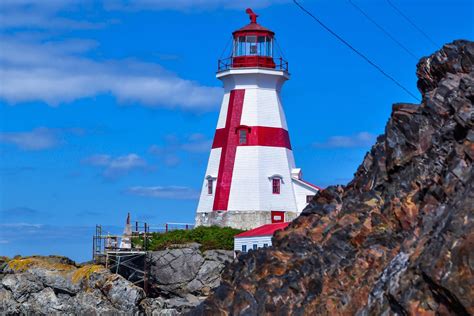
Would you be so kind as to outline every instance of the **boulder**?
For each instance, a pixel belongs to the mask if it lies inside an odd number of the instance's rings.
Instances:
[[[178,248],[152,252],[150,254],[150,278],[151,290],[155,296],[160,294],[165,296],[174,295],[183,296],[187,294],[204,295],[208,295],[210,291],[220,284],[220,275],[226,264],[233,260],[233,252],[224,250],[210,250],[202,252],[199,249],[200,245],[195,243],[182,246]]]
[[[19,274],[9,274],[4,277],[1,282],[2,286],[10,292],[12,296],[16,301],[21,302],[25,301],[31,294],[36,293],[44,289],[43,283],[36,277],[30,273],[23,273]]]

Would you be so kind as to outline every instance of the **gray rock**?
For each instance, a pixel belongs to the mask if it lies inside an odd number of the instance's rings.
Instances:
[[[12,292],[4,288],[0,287],[0,314],[18,314],[19,312],[20,303],[17,302],[14,298]]]
[[[140,307],[143,312],[147,315],[152,316],[171,316],[180,315],[180,314],[177,309],[169,308],[165,307],[166,305],[165,299],[161,298],[146,298],[140,303]]]
[[[234,254],[230,251],[208,251],[201,253],[198,244],[192,244],[174,249],[152,253],[152,278],[151,283],[157,293],[166,293],[167,297],[146,298],[144,290],[121,276],[114,274],[100,266],[87,265],[82,267],[77,266],[67,258],[59,257],[42,257],[18,258],[9,262],[3,270],[7,273],[0,281],[0,314],[69,315],[136,315],[142,313],[146,315],[182,315],[201,303],[207,294],[220,283],[220,274],[226,263],[232,261]]]
[[[37,293],[30,294],[28,301],[21,304],[21,312],[27,314],[34,310],[35,313],[47,315],[61,313],[68,313],[72,312],[72,307],[70,303],[69,297],[64,297],[64,296],[60,298],[55,294],[54,290],[48,287]]]
[[[182,246],[178,249],[174,249],[152,252],[150,255],[151,266],[150,277],[151,275],[152,292],[158,294],[162,293],[182,296],[190,293],[198,295],[208,295],[211,290],[220,284],[220,276],[226,264],[233,260],[233,252],[222,250],[211,250],[201,253],[199,249],[199,244],[189,244],[186,248]]]
[[[23,273],[21,274],[11,274],[7,275],[3,278],[1,283],[5,289],[8,289],[12,296],[16,301],[21,302],[27,299],[30,294],[39,292],[44,288],[43,284],[33,275],[29,273]]]
[[[22,258],[13,262],[6,268],[7,274],[0,282],[0,291],[1,307],[0,314],[4,312],[11,314],[17,313],[47,315],[54,314],[99,315],[135,314],[139,312],[139,303],[145,296],[144,291],[119,275],[114,274],[99,266],[86,266],[79,269],[77,266],[66,263],[56,262],[56,258],[47,258],[36,257],[32,258]]]
[[[145,296],[145,292],[140,288],[134,285],[130,282],[122,277],[118,275],[111,275],[107,280],[100,288],[107,298],[114,306],[120,310],[125,311],[137,311],[140,302]]]
[[[187,282],[193,279],[197,273],[204,260],[198,249],[186,248],[188,249],[174,249],[157,252],[156,255],[152,255],[153,261],[151,273],[158,282],[163,285]]]
[[[103,315],[119,314],[119,310],[114,307],[108,300],[104,298],[100,290],[96,289],[86,292],[80,292],[74,299],[74,303],[75,307],[74,312],[75,314],[86,315],[92,315],[96,314]]]

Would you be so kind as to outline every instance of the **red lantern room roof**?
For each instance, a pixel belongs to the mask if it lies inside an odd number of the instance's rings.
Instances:
[[[249,8],[245,10],[251,20],[249,24],[233,32],[233,45],[230,57],[218,60],[218,72],[239,68],[263,68],[280,70],[288,72],[288,64],[283,58],[275,56],[274,51],[275,33],[257,23],[257,19],[258,15],[254,13],[252,9]]]
[[[233,32],[233,34],[234,38],[239,36],[243,36],[247,35],[252,34],[266,35],[272,37],[274,36],[274,32],[264,27],[257,23],[257,19],[258,15],[254,13],[252,9],[248,8],[246,12],[249,16],[251,22],[247,25]]]

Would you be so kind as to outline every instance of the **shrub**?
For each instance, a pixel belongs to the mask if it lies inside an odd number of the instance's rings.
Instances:
[[[175,230],[164,233],[153,233],[149,241],[150,250],[162,250],[174,244],[182,244],[194,242],[201,244],[201,250],[221,249],[226,250],[232,250],[233,248],[234,236],[244,231],[228,227],[217,227],[219,226],[206,227],[200,226],[190,230]]]

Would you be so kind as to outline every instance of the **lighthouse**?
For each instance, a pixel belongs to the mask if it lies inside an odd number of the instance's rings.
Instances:
[[[227,226],[243,229],[250,229],[266,224],[286,222],[296,218],[320,188],[302,179],[301,169],[296,167],[280,94],[283,84],[289,79],[288,64],[283,58],[274,55],[275,33],[257,23],[257,16],[251,9],[246,9],[250,19],[249,24],[233,32],[233,45],[231,56],[218,62],[217,78],[223,82],[224,93],[214,138],[203,183],[196,215],[196,226]]]

